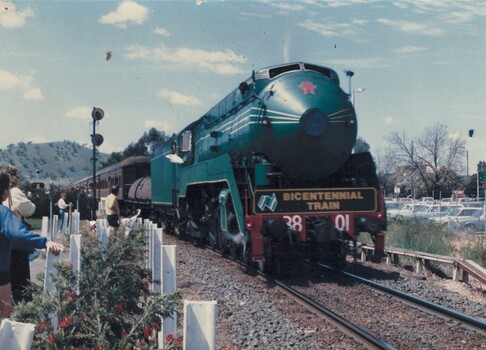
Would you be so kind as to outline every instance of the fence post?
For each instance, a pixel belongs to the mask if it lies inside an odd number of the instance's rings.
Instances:
[[[51,230],[50,234],[51,240],[55,241],[57,240],[58,224],[58,217],[57,215],[53,215]]]
[[[51,251],[47,251],[46,259],[44,285],[44,298],[54,297],[59,304],[59,293],[56,288],[54,280],[58,273],[57,268],[53,265],[57,262],[61,261],[61,254],[57,256],[52,253]],[[52,329],[56,331],[58,322],[57,315],[54,314],[50,315],[52,322]]]
[[[49,228],[49,218],[47,216],[43,216],[42,219],[42,224],[41,235],[44,237],[48,238]]]
[[[216,350],[216,322],[217,316],[216,301],[190,301],[184,300],[184,350]]]
[[[161,270],[161,294],[165,295],[173,293],[176,291],[176,245],[162,245],[161,254],[162,263]],[[162,331],[158,333],[158,337],[159,349],[163,349],[164,347],[166,336],[170,334],[176,335],[177,327],[177,314],[174,312],[171,316],[162,320]],[[162,228],[157,230],[162,234]]]
[[[15,322],[8,319],[4,319],[1,323],[0,328],[0,349],[30,350],[31,348],[35,330],[35,325],[30,323],[25,323]]]
[[[161,293],[161,282],[162,248],[162,229],[155,229],[153,232],[154,242],[152,246],[151,257],[152,255],[152,279],[151,288],[153,292],[157,293]]]

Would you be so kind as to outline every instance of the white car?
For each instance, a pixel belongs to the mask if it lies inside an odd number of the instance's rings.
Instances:
[[[445,216],[449,208],[450,207],[442,204],[435,204],[430,206],[424,211],[416,214],[416,217],[425,220],[433,218],[439,218]]]
[[[399,209],[387,211],[388,218],[400,220],[407,218],[411,218],[416,217],[427,210],[431,205],[427,204],[417,203],[413,204],[407,204],[400,208]]]
[[[429,219],[441,224],[444,227],[455,228],[459,227],[459,223],[465,219],[469,217],[479,210],[478,208],[472,208],[460,207],[451,209],[447,212],[447,216],[443,217],[439,220],[436,218]]]
[[[456,217],[454,222],[451,223],[451,227],[452,227],[458,231],[463,231],[469,234],[474,234],[478,232],[485,232],[486,226],[485,213],[482,209],[478,209],[469,216],[462,216]]]

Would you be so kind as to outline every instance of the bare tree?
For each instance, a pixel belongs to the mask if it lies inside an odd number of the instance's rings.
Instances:
[[[406,132],[398,133],[392,133],[387,139],[392,146],[391,150],[394,154],[398,166],[405,166],[414,174],[418,175],[425,190],[428,192],[450,188],[457,175],[463,167],[463,161],[466,151],[464,138],[450,134],[446,125],[439,123],[429,127],[426,127],[424,131],[414,139],[408,139]]]
[[[394,178],[395,168],[397,163],[394,155],[390,152],[386,151],[382,149],[378,149],[374,154],[374,158],[377,170],[377,174],[379,179],[382,186],[385,190],[385,193],[393,193],[394,188],[396,182]]]

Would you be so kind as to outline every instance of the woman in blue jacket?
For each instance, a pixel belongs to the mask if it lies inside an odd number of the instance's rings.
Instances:
[[[0,204],[0,319],[11,316],[12,308],[12,294],[10,282],[10,272],[11,254],[12,248],[28,251],[32,251],[35,249],[48,249],[58,256],[64,249],[63,245],[55,242],[49,241],[45,237],[31,232],[22,224],[6,206]],[[9,197],[9,176],[6,174],[0,174],[0,192],[1,198],[0,203]]]

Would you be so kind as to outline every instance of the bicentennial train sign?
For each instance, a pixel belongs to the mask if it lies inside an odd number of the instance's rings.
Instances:
[[[376,188],[339,188],[287,189],[255,190],[253,198],[253,209],[255,214],[266,215],[302,213],[327,213],[350,212],[369,212],[376,211],[378,198]]]

